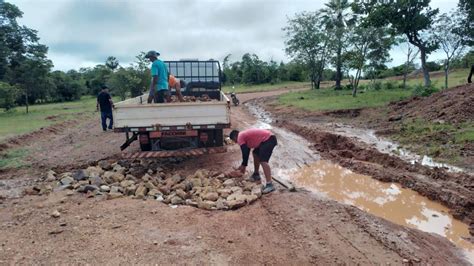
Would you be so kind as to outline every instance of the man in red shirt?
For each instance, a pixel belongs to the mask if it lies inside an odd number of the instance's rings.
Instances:
[[[230,139],[239,144],[241,148],[243,160],[241,165],[238,169],[242,174],[245,173],[249,158],[250,150],[253,149],[254,167],[254,172],[250,178],[254,181],[260,181],[259,169],[260,165],[262,166],[266,180],[266,184],[262,191],[263,194],[269,193],[275,190],[272,182],[271,171],[268,162],[272,154],[273,149],[277,144],[276,138],[271,131],[263,129],[248,129],[241,132],[234,130],[230,133]]]

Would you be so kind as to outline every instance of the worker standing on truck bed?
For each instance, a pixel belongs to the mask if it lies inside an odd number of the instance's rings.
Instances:
[[[249,158],[250,150],[253,149],[254,167],[254,172],[250,178],[253,181],[260,181],[259,169],[260,165],[262,166],[266,180],[266,184],[262,189],[263,194],[269,193],[275,190],[272,182],[271,171],[270,167],[268,163],[274,148],[277,144],[277,140],[275,136],[271,131],[263,129],[248,129],[241,132],[234,130],[230,133],[230,139],[239,144],[241,148],[243,160],[241,166],[237,169],[241,174],[245,173]]]
[[[167,100],[169,96],[168,81],[168,72],[167,68],[163,62],[157,58],[161,53],[151,50],[146,54],[145,58],[148,58],[152,63],[151,69],[151,73],[152,79],[150,87],[150,93],[148,99],[148,103],[152,103],[153,98],[155,103],[164,103],[166,98]]]
[[[181,92],[181,88],[182,88],[186,86],[186,84],[184,81],[177,78],[172,75],[169,75],[169,81],[168,79],[170,89],[174,88],[176,91],[176,96],[177,96],[179,101],[182,102],[184,102],[184,98]]]
[[[108,88],[106,85],[102,85],[102,89],[100,93],[98,94],[97,99],[97,105],[96,107],[99,112],[100,109],[101,115],[101,119],[102,127],[103,131],[107,131],[107,126],[106,121],[108,117],[109,121],[110,119],[108,129],[112,129],[113,127],[113,120],[112,109],[114,106],[112,99],[109,93],[108,92]]]

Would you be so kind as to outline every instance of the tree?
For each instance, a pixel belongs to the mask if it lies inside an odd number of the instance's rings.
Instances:
[[[17,19],[21,18],[23,13],[15,5],[1,1],[0,4],[0,80],[15,85],[22,90],[24,94],[22,100],[26,105],[27,113],[29,103],[33,103],[38,99],[45,101],[49,95],[49,93],[51,82],[47,77],[52,66],[51,61],[46,58],[48,48],[40,43],[36,31],[27,27],[18,24]]]
[[[439,43],[441,47],[445,54],[444,68],[445,76],[445,88],[448,88],[448,78],[450,67],[450,63],[461,55],[464,49],[465,38],[462,34],[462,29],[460,28],[461,14],[458,12],[454,12],[450,14],[442,14],[437,20],[434,29],[434,35],[436,39]]]
[[[116,70],[115,69],[119,66],[119,61],[113,56],[109,56],[106,60],[105,64],[112,72]]]
[[[463,36],[463,44],[469,46],[474,46],[474,1],[470,0],[460,0],[458,4],[458,11],[461,15],[461,19],[459,22],[459,34]]]
[[[0,82],[0,108],[4,108],[6,112],[16,106],[16,100],[20,93],[19,89],[16,87],[4,82]]]
[[[254,54],[250,55],[251,54],[247,53],[242,56],[241,66],[242,72],[242,78],[241,82],[247,84],[260,84],[265,82],[265,69],[264,71],[265,66],[264,62],[260,60],[258,56]]]
[[[75,80],[69,75],[61,71],[55,71],[50,74],[52,79],[55,86],[54,101],[66,101],[79,100],[82,93],[81,85],[79,81]]]
[[[286,32],[286,50],[285,48],[286,53],[299,61],[307,65],[310,72],[310,77],[312,88],[319,88],[329,49],[329,44],[330,40],[327,31],[319,13],[311,12],[298,13],[294,18],[288,20],[288,25],[282,29]]]
[[[351,31],[348,39],[349,49],[344,55],[347,61],[347,68],[355,70],[355,75],[351,78],[352,96],[356,96],[359,83],[363,70],[367,68],[367,62],[370,61],[372,66],[383,64],[389,60],[389,51],[394,41],[387,28],[383,27],[377,28],[370,26],[367,27],[361,20]]]
[[[341,89],[342,72],[343,58],[343,47],[345,42],[345,38],[348,32],[348,26],[353,23],[354,18],[351,11],[351,5],[348,0],[331,0],[325,4],[326,8],[321,9],[322,17],[328,29],[334,32],[332,41],[335,45],[335,54],[336,78],[335,90]]]
[[[49,76],[49,73],[53,65],[51,61],[45,58],[36,58],[27,58],[21,61],[21,63],[17,66],[12,74],[11,82],[21,89],[23,96],[19,102],[26,105],[26,112],[29,113],[29,105],[37,102],[38,101],[46,102],[50,99],[54,88],[54,84]]]
[[[132,87],[130,88],[131,96],[134,97],[139,96],[149,88],[151,77],[150,69],[148,68],[149,64],[149,60],[145,58],[145,52],[141,52],[135,57],[136,59],[135,63],[131,65],[131,69],[133,69],[134,74],[140,81],[141,82],[137,85],[139,86]]]
[[[232,54],[228,54],[224,57],[223,61],[223,65],[222,80],[223,83],[228,83],[229,75],[232,75],[232,69],[231,71],[229,63],[231,55]]]
[[[82,74],[85,80],[85,84],[88,90],[88,93],[92,95],[97,95],[101,89],[101,86],[105,84],[112,73],[110,69],[104,65],[97,65],[93,68],[89,68],[81,69]]]
[[[358,0],[358,5],[357,12],[361,12],[367,14],[370,22],[374,27],[389,26],[397,34],[402,34],[406,36],[409,42],[418,48],[420,52],[420,56],[424,77],[424,85],[427,87],[431,85],[428,67],[426,67],[427,60],[427,56],[438,48],[437,42],[429,37],[428,31],[429,31],[439,10],[433,9],[429,6],[430,0],[420,0],[414,1],[410,0],[382,1],[375,0],[363,1]]]
[[[111,91],[121,97],[121,100],[125,100],[129,92],[130,88],[135,88],[140,86],[141,82],[140,78],[134,75],[133,70],[131,67],[127,69],[121,67],[111,75],[108,81],[108,84],[111,89]]]
[[[413,63],[414,59],[418,56],[419,52],[419,50],[411,44],[410,43],[407,38],[403,38],[401,41],[401,46],[406,56],[406,61],[404,66],[403,77],[403,89],[407,88],[406,87],[406,83],[408,74],[410,67]]]

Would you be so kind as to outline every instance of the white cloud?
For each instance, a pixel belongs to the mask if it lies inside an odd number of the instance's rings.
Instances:
[[[264,60],[289,61],[284,51],[284,38],[281,28],[285,26],[288,16],[293,16],[296,12],[317,10],[322,7],[324,2],[311,0],[204,0],[197,1],[189,0],[158,1],[146,0],[63,0],[15,0],[14,3],[25,13],[20,22],[31,28],[38,30],[41,42],[50,47],[49,56],[53,61],[56,69],[64,70],[103,63],[108,56],[113,55],[123,64],[130,63],[139,52],[154,49],[160,51],[164,59],[196,58],[203,59],[221,59],[231,52],[233,60],[238,60],[245,52],[254,53]],[[437,0],[432,2],[432,7],[439,7],[444,13],[458,4],[448,0]],[[391,64],[400,64],[398,53],[395,48],[392,54],[395,58]],[[440,57],[434,54],[433,58]]]

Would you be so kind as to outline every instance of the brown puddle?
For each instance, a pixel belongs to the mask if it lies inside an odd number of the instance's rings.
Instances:
[[[436,233],[447,238],[459,247],[466,251],[469,261],[474,262],[474,245],[462,238],[469,237],[468,226],[452,217],[447,208],[420,195],[414,191],[402,188],[398,184],[390,183],[384,183],[374,179],[369,176],[361,175],[327,161],[317,161],[307,166],[303,167],[297,172],[291,176],[292,181],[297,185],[313,191],[322,193],[335,200],[355,206],[367,212],[395,223],[428,232]]]

